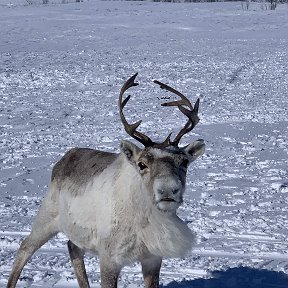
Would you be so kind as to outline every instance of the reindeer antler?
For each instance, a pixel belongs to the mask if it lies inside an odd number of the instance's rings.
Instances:
[[[136,76],[137,78],[138,73],[136,73],[136,74],[129,78],[124,84],[121,89],[118,102],[118,106],[120,113],[120,117],[123,124],[126,132],[132,137],[144,145],[145,147],[152,146],[155,144],[149,137],[142,133],[136,130],[139,126],[141,124],[142,120],[140,120],[132,124],[129,124],[126,119],[123,112],[123,108],[125,107],[131,96],[129,95],[123,100],[123,96],[126,90],[127,90],[131,87],[139,85],[139,83],[134,83]]]
[[[132,124],[128,123],[124,115],[123,110],[130,98],[129,94],[123,101],[123,96],[126,91],[130,88],[140,84],[135,82],[135,78],[137,77],[138,73],[136,73],[125,82],[121,89],[119,96],[118,105],[120,113],[120,117],[123,124],[126,132],[132,137],[141,143],[146,147],[164,148],[168,146],[178,146],[179,142],[182,137],[193,129],[199,121],[198,115],[199,105],[200,100],[198,98],[194,106],[194,109],[188,98],[178,91],[171,87],[156,80],[153,82],[161,86],[160,88],[167,90],[181,97],[181,100],[179,100],[161,104],[163,106],[178,106],[179,110],[188,118],[187,122],[177,135],[172,142],[170,138],[172,133],[170,133],[166,139],[162,143],[158,143],[154,142],[146,135],[136,130],[142,122],[142,119]],[[183,106],[186,106],[191,109],[187,109]]]
[[[173,88],[165,84],[160,82],[161,81],[154,80],[154,83],[160,85],[160,88],[171,92],[181,97],[181,100],[163,103],[160,105],[165,106],[178,106],[179,110],[188,118],[188,120],[184,127],[182,128],[173,141],[170,141],[171,145],[175,146],[179,146],[178,145],[182,137],[189,132],[196,126],[200,119],[199,119],[198,115],[200,99],[198,97],[195,103],[194,108],[193,107],[189,99],[181,93]],[[189,110],[182,106],[186,106],[191,109]]]

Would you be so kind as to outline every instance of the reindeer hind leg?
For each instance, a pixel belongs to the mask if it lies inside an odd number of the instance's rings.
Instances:
[[[20,274],[22,270],[25,265],[35,252],[51,238],[55,235],[57,234],[57,232],[47,231],[44,234],[45,229],[40,232],[43,232],[39,234],[32,230],[31,234],[22,242],[19,249],[8,281],[7,288],[12,288],[16,287],[16,284],[20,276]]]
[[[16,256],[16,260],[15,261],[7,283],[7,288],[15,288],[18,280],[20,276],[22,270],[25,265],[35,252],[50,239],[54,236],[59,232],[58,227],[58,217],[57,206],[52,199],[50,194],[44,201],[37,215],[30,234],[21,244]]]

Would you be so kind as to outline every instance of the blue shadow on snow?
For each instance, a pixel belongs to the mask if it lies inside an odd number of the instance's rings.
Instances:
[[[163,288],[288,288],[288,275],[282,272],[277,272],[273,271],[256,269],[245,267],[240,267],[236,268],[230,268],[225,271],[215,271],[211,273],[211,278],[207,279],[184,280],[180,282],[172,282],[167,285],[163,286]]]

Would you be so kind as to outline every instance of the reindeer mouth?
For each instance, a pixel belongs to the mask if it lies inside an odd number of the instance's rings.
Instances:
[[[161,202],[176,202],[175,199],[169,198],[164,198],[159,201]]]
[[[176,210],[180,205],[180,203],[174,199],[172,198],[162,198],[162,199],[158,201],[156,206],[160,211],[165,212],[172,212]]]

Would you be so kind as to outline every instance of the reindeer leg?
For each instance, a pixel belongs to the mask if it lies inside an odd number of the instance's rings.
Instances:
[[[101,256],[100,260],[100,264],[101,282],[101,288],[117,288],[117,282],[119,274],[120,274],[121,268],[117,265],[106,259],[104,260]]]
[[[53,225],[46,225],[42,226],[38,226],[33,229],[31,233],[21,244],[16,257],[7,285],[7,288],[12,288],[16,287],[16,284],[20,276],[22,270],[25,265],[31,257],[35,252],[37,250],[51,238],[56,235],[58,231],[54,229]],[[37,229],[40,228],[42,229]]]
[[[141,261],[143,277],[144,277],[144,283],[146,288],[158,288],[159,286],[159,280],[160,270],[162,262],[162,259],[163,258],[154,256],[154,257],[149,258]]]
[[[11,272],[7,284],[6,288],[15,288],[17,282],[23,268],[28,261],[35,252],[37,250],[49,240],[59,232],[58,223],[58,205],[56,204],[55,191],[54,187],[50,186],[48,194],[44,200],[32,227],[32,230],[30,234],[21,244],[19,249]]]
[[[69,240],[67,244],[70,257],[74,270],[79,286],[79,287],[84,288],[89,288],[90,286],[89,284],[87,275],[84,262],[84,256],[85,252]]]

